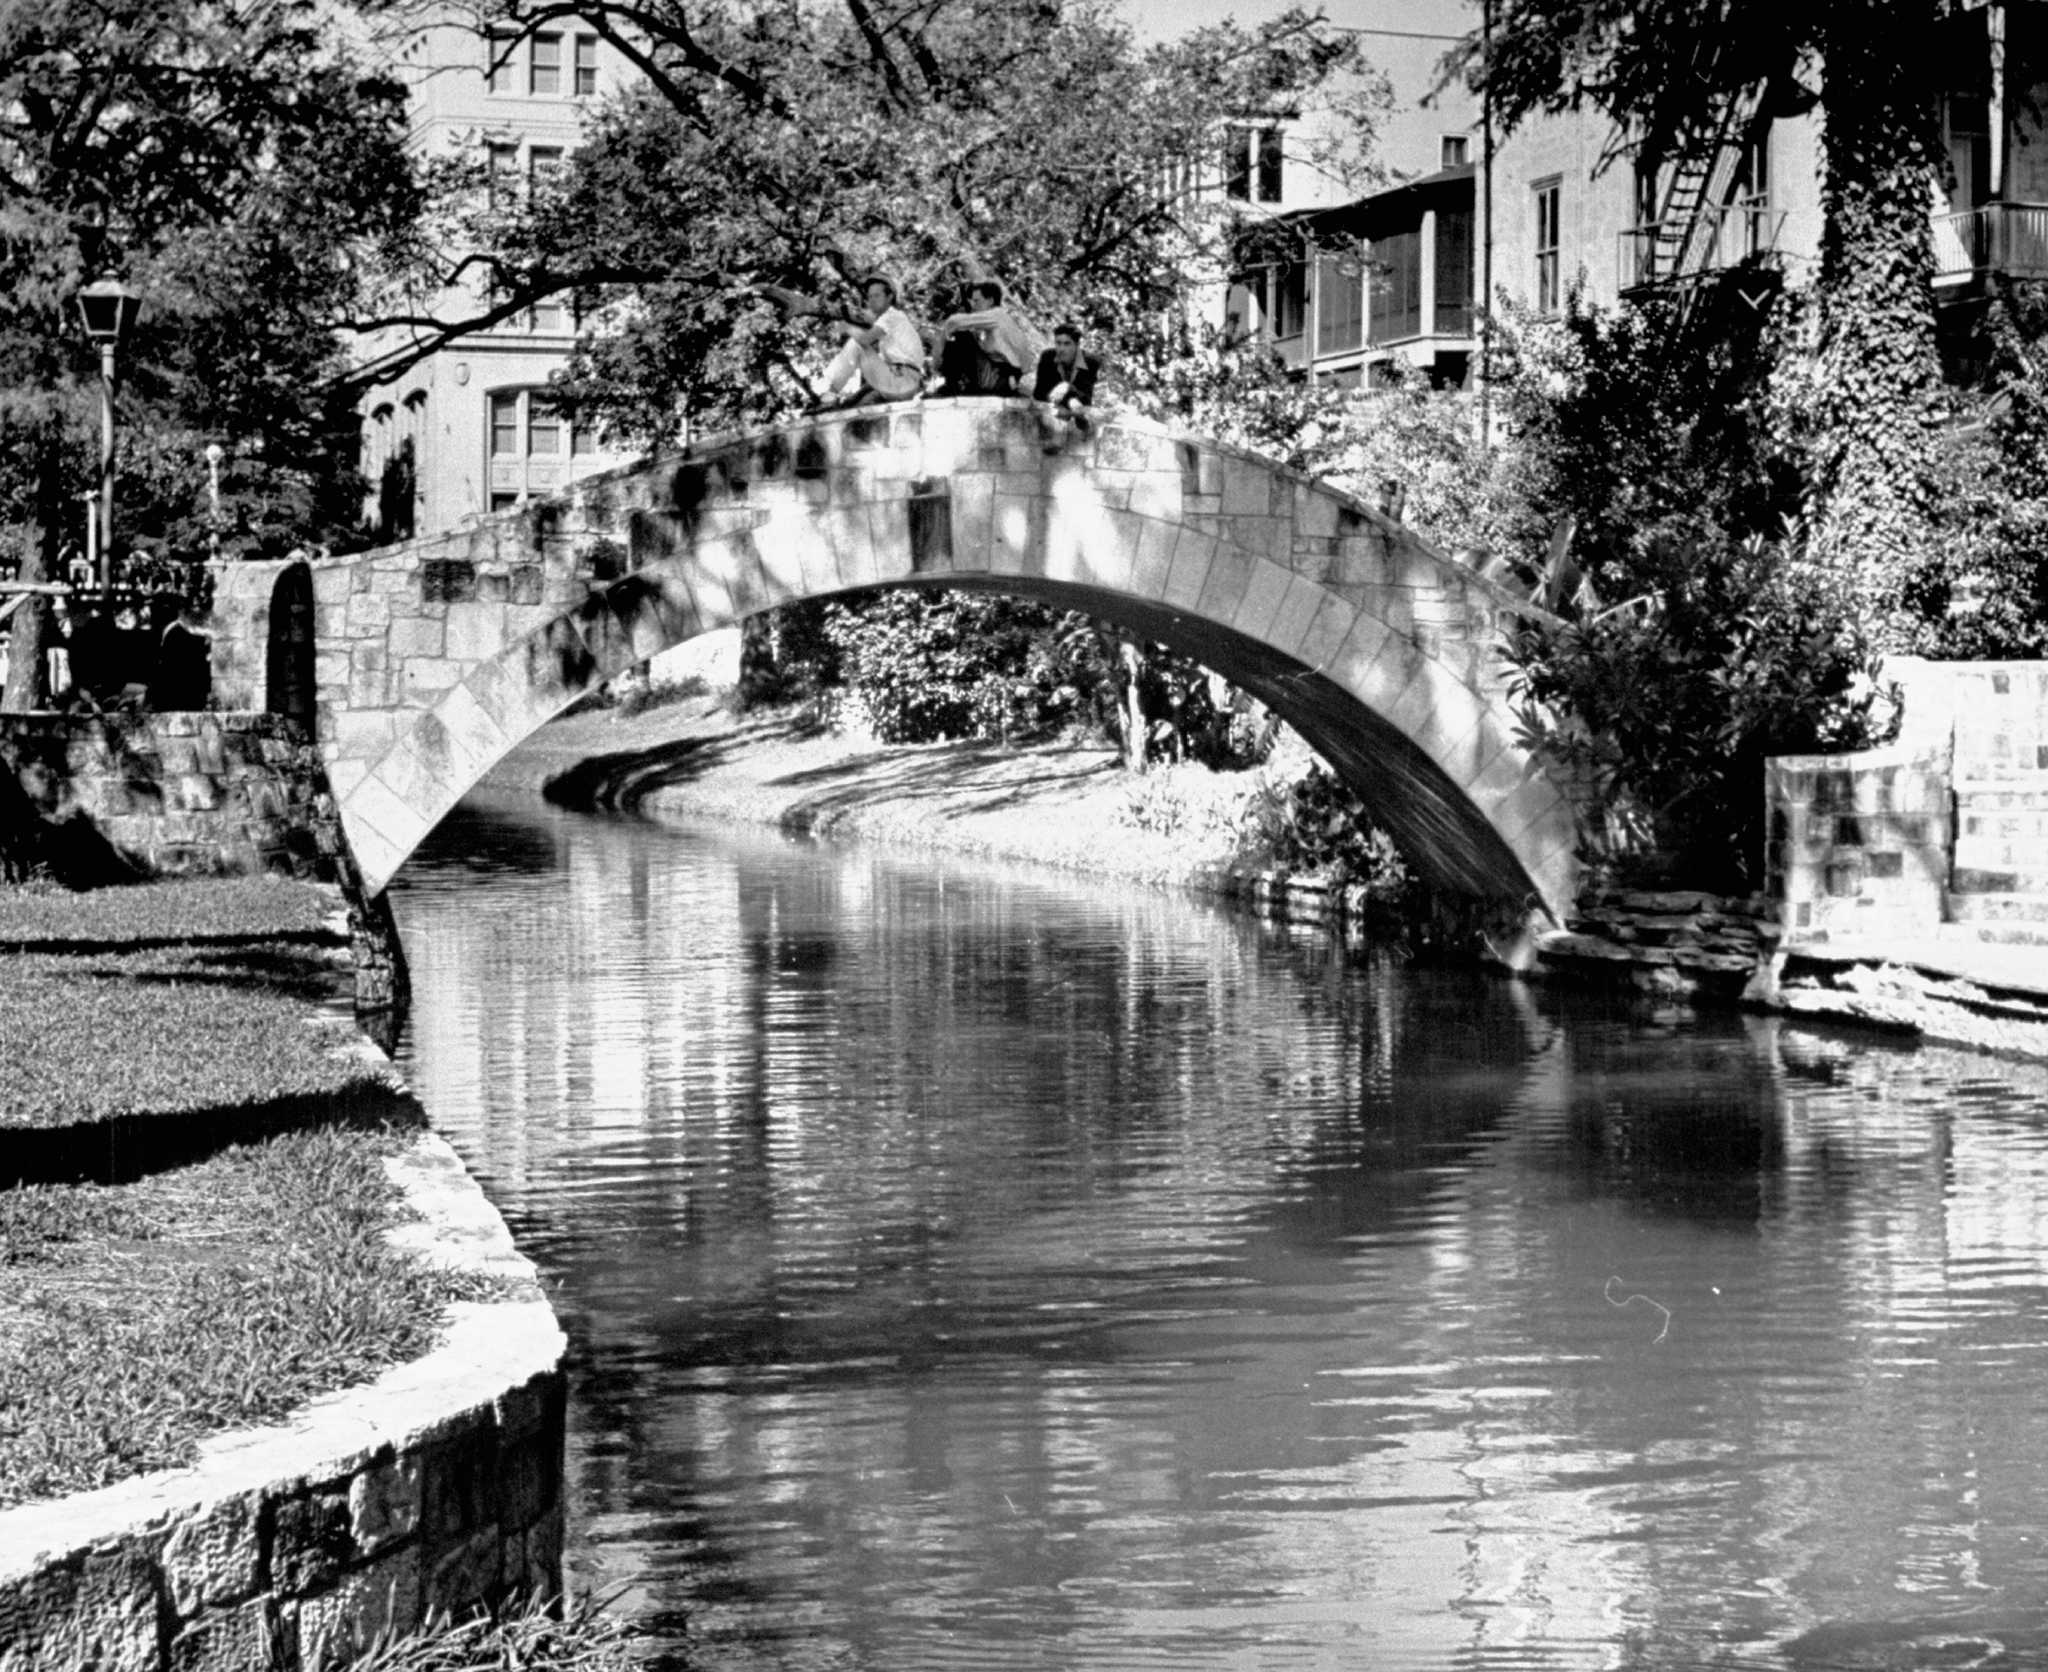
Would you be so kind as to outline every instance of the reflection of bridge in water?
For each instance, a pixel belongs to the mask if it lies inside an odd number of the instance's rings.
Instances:
[[[578,484],[568,495],[460,532],[306,567],[237,566],[217,602],[216,681],[223,700],[313,714],[346,830],[372,890],[382,888],[437,820],[510,748],[589,689],[666,648],[779,603],[879,585],[969,585],[1077,608],[1195,657],[1274,708],[1344,775],[1425,879],[1458,892],[1561,912],[1573,889],[1573,818],[1568,800],[1516,743],[1497,651],[1506,614],[1526,606],[1355,500],[1257,457],[1125,418],[1078,438],[1030,403],[976,399],[869,409],[740,436]]]

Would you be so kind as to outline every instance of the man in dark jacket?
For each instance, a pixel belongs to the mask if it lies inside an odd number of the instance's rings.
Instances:
[[[1092,405],[1101,364],[1100,358],[1084,349],[1079,325],[1066,321],[1055,328],[1053,346],[1044,351],[1038,359],[1033,395],[1034,399],[1054,405],[1062,415],[1073,419],[1077,429],[1085,432],[1089,425],[1085,410]]]

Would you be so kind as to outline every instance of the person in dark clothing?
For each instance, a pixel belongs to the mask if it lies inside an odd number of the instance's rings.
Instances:
[[[210,637],[204,625],[204,617],[195,609],[185,606],[171,615],[162,633],[148,687],[148,704],[155,713],[204,710],[210,691]]]
[[[1032,398],[1053,405],[1063,416],[1072,419],[1077,429],[1085,433],[1089,425],[1085,410],[1092,406],[1102,361],[1083,347],[1081,327],[1066,321],[1055,328],[1053,344],[1038,357]]]
[[[937,330],[940,393],[950,396],[975,395],[1015,395],[1027,368],[1033,364],[1038,339],[1027,321],[1006,305],[1003,287],[998,280],[980,280],[968,286],[966,309],[943,320]]]

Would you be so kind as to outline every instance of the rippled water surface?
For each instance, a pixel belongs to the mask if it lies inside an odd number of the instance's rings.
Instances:
[[[1178,900],[940,860],[469,807],[447,825],[394,890],[418,988],[407,1070],[545,1272],[573,1342],[571,1500],[583,1574],[669,1634],[704,1669],[2048,1667],[2048,1074],[1938,1050],[1914,1052],[1736,1017],[1677,1027],[1588,1000],[1392,965]]]

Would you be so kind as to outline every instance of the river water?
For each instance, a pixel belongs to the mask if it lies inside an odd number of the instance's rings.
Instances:
[[[2048,1071],[1730,1016],[1675,1024],[1612,1002],[1402,966],[1175,898],[942,859],[471,805],[449,822],[394,886],[418,991],[403,1066],[543,1271],[573,1344],[570,1484],[576,1569],[704,1672],[882,1669],[2044,1667],[2048,1646]]]

